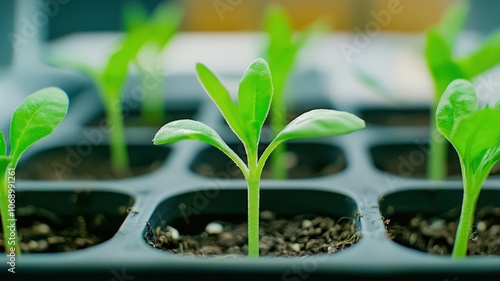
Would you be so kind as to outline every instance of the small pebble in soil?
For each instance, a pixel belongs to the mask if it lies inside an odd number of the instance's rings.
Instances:
[[[222,233],[223,229],[223,227],[220,223],[216,222],[212,222],[208,224],[207,225],[205,228],[205,232],[207,232],[209,234],[217,234]]]

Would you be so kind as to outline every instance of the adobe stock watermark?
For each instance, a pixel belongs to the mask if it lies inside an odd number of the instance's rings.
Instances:
[[[7,220],[9,224],[7,227],[9,232],[4,234],[4,239],[7,240],[7,245],[11,246],[6,250],[8,260],[7,263],[9,267],[7,272],[15,273],[16,267],[16,258],[17,260],[15,242],[17,240],[16,223],[17,219],[15,217],[16,202],[15,181],[15,169],[8,167],[6,181],[7,179],[7,189],[8,203],[9,201],[7,216],[9,217]]]
[[[371,43],[373,39],[380,35],[381,30],[389,25],[395,15],[400,14],[404,8],[401,0],[389,0],[385,9],[379,11],[371,10],[370,15],[374,18],[365,24],[363,30],[357,26],[353,29],[355,33],[352,43],[342,42],[339,47],[344,57],[349,64],[352,60],[352,57],[361,53],[363,49],[368,47]],[[413,0],[406,0],[405,2],[411,1]]]
[[[49,23],[49,19],[55,17],[60,11],[61,6],[68,4],[71,0],[39,0],[33,2],[36,2],[39,9],[30,16],[24,16],[19,20],[21,24],[14,34],[14,32],[8,32],[7,37],[12,46],[13,50],[15,53],[19,52],[21,46],[28,44],[32,40],[37,37],[41,29],[45,27]]]
[[[233,12],[237,6],[241,5],[244,1],[245,0],[213,0],[212,4],[218,16],[220,21],[224,21],[225,20],[225,16],[224,15],[228,12]]]
[[[105,143],[105,136],[110,134],[115,128],[109,125],[108,118],[104,117],[98,122],[97,126],[83,128],[82,133],[84,137],[75,145],[69,145],[65,147],[66,153],[64,162],[55,161],[51,163],[51,167],[57,179],[60,181],[64,180],[66,174],[74,173],[75,169],[81,165],[85,158],[90,156],[93,151],[93,147],[99,146]],[[121,100],[112,104],[111,108],[115,111],[122,111],[122,115],[123,119],[127,118],[135,108],[139,106],[144,100],[148,94],[158,88],[163,86],[162,80],[166,77],[166,73],[162,68],[160,64],[155,67],[145,67],[144,70],[146,74],[142,79],[141,83],[133,87],[127,95]]]

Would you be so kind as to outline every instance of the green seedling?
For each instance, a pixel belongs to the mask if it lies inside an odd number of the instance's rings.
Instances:
[[[497,127],[500,122],[500,101],[493,108],[479,108],[477,96],[472,84],[465,80],[458,79],[452,82],[445,91],[441,98],[436,111],[437,127],[440,133],[453,145],[459,156],[462,174],[464,192],[461,212],[452,255],[456,258],[465,257],[467,250],[467,245],[471,230],[477,201],[479,197],[482,185],[487,178],[494,165],[500,161],[500,132]]]
[[[272,6],[268,9],[265,21],[265,28],[269,38],[269,43],[266,52],[266,56],[269,62],[274,86],[274,92],[271,109],[271,129],[275,137],[285,126],[286,122],[286,108],[284,100],[284,91],[288,77],[295,63],[298,54],[300,50],[318,28],[319,23],[311,25],[306,31],[300,34],[294,35],[290,20],[285,11],[277,6]],[[282,179],[287,177],[286,164],[283,160],[286,149],[285,145],[281,145],[276,149],[271,157],[273,178],[278,179]]]
[[[104,105],[110,137],[111,155],[112,168],[117,176],[125,176],[129,174],[129,160],[124,131],[122,104],[123,88],[127,78],[129,63],[136,58],[142,47],[156,35],[151,35],[152,29],[157,30],[168,29],[170,22],[157,15],[150,23],[154,28],[149,25],[130,24],[136,26],[128,31],[116,50],[109,58],[105,67],[101,69],[93,67],[82,62],[64,59],[56,56],[51,59],[53,63],[77,70],[89,76],[93,81],[96,86]]]
[[[213,129],[201,122],[190,120],[177,120],[164,125],[157,133],[153,141],[155,145],[161,145],[189,139],[202,141],[216,147],[231,159],[241,170],[247,182],[248,190],[248,256],[253,257],[259,256],[259,200],[261,175],[265,164],[271,153],[281,144],[290,140],[330,136],[346,134],[366,127],[364,121],[354,115],[345,112],[323,109],[312,110],[301,115],[289,123],[270,143],[259,158],[258,149],[261,131],[270,109],[273,93],[273,84],[269,67],[266,61],[262,59],[256,59],[247,69],[239,85],[237,103],[232,100],[230,94],[215,75],[205,66],[197,63],[197,71],[199,79],[207,92],[217,106],[230,127],[243,144],[247,156],[246,162],[237,155],[222,139]]]
[[[448,86],[453,80],[461,78],[469,81],[500,63],[500,30],[491,35],[479,46],[477,50],[468,56],[460,57],[454,57],[454,46],[458,36],[464,24],[469,8],[467,2],[459,2],[448,11],[438,26],[427,31],[426,56],[427,64],[433,79],[435,91],[435,97],[431,109],[431,137],[428,167],[428,178],[435,180],[443,180],[446,176],[447,164],[446,160],[447,156],[448,147],[447,143],[439,133],[436,127],[436,117],[434,114],[442,95]]]
[[[2,220],[3,232],[5,249],[5,253],[19,255],[20,251],[15,218],[15,169],[23,153],[32,145],[41,139],[51,134],[55,128],[63,119],[67,113],[69,101],[66,93],[57,88],[45,88],[30,95],[20,104],[13,114],[10,127],[10,153],[7,153],[7,147],[3,132],[0,132],[0,213]]]
[[[177,5],[160,3],[151,16],[148,18],[147,12],[144,6],[138,1],[128,2],[124,7],[123,15],[125,24],[125,29],[130,33],[135,29],[140,29],[148,33],[149,37],[142,48],[135,60],[135,65],[139,75],[143,91],[143,99],[141,105],[141,116],[143,124],[150,125],[162,124],[165,119],[164,98],[164,81],[162,65],[158,63],[161,61],[161,54],[176,33],[181,21],[182,15],[181,9]]]

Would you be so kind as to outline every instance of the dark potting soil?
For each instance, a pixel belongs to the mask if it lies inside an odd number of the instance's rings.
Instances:
[[[290,218],[277,217],[273,212],[263,211],[260,217],[260,254],[266,256],[302,256],[318,254],[332,254],[344,250],[360,240],[361,234],[356,231],[354,220],[350,218],[342,218],[336,221],[328,217],[309,215],[301,215]],[[177,237],[177,230],[172,230],[172,227],[151,229],[146,236],[147,243],[153,247],[174,253],[189,255],[247,255],[247,223],[217,221],[208,224],[203,232],[194,234],[181,234]]]
[[[184,119],[192,119],[196,113],[196,105],[191,109],[178,109],[170,108],[166,110],[163,120],[159,121],[153,121],[153,123],[148,123],[144,121],[139,112],[135,110],[123,112],[124,117],[123,121],[125,127],[151,127],[159,129],[160,128],[167,123],[175,120]],[[86,123],[86,126],[105,128],[106,126],[106,117],[104,113],[101,113],[96,116]]]
[[[428,109],[407,109],[403,110],[397,109],[369,109],[361,111],[360,117],[365,120],[368,125],[389,126],[393,126],[424,127],[429,126],[430,122],[430,114]]]
[[[126,214],[126,207],[123,207],[123,216],[114,216],[97,213],[92,215],[62,216],[48,210],[29,206],[16,209],[17,217],[18,236],[20,240],[20,245],[22,253],[39,253],[62,252],[72,251],[89,247],[105,241],[111,238],[116,232],[125,218]],[[0,251],[4,251],[3,233],[0,232]]]
[[[311,178],[332,175],[344,170],[347,164],[344,156],[342,155],[333,159],[312,159],[311,155],[308,155],[306,150],[301,153],[299,153],[292,151],[287,151],[285,155],[285,159],[287,170],[287,176],[292,179],[301,178]],[[194,166],[194,171],[198,174],[207,177],[229,178],[234,179],[239,178],[243,178],[243,175],[239,169],[229,160],[225,161],[226,157],[222,154],[220,159],[224,159],[225,164],[219,163],[206,163]],[[266,164],[262,173],[262,178],[267,179],[272,179],[272,162],[268,161]]]
[[[16,172],[16,176],[21,179],[63,180],[90,180],[113,179],[125,178],[143,175],[158,169],[164,162],[168,155],[170,150],[164,147],[148,146],[129,146],[130,170],[123,174],[117,174],[113,171],[109,154],[109,147],[105,146],[92,146],[91,153],[79,154],[78,148],[73,146],[68,146],[63,148],[57,148],[42,152],[21,162]]]
[[[405,217],[401,216],[388,219],[385,219],[389,237],[393,240],[398,243],[415,249],[433,254],[444,255],[450,255],[452,252],[458,220],[455,216],[451,217],[446,215],[440,216],[426,216],[419,214],[412,217]],[[469,239],[467,255],[500,255],[500,208],[485,207],[477,210],[473,231]]]

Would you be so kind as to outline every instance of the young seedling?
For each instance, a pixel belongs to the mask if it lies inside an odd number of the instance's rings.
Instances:
[[[479,108],[476,93],[472,84],[465,80],[458,79],[452,82],[445,91],[441,98],[436,111],[437,127],[440,133],[453,145],[459,156],[462,174],[464,191],[461,214],[458,226],[452,255],[456,258],[460,258],[466,256],[468,241],[472,226],[477,201],[483,184],[495,164],[500,161],[500,131],[497,126],[500,122],[500,101],[493,108]]]
[[[265,23],[265,28],[269,38],[266,54],[272,74],[274,87],[274,92],[271,109],[271,129],[275,137],[285,127],[286,121],[286,108],[284,100],[284,91],[288,77],[295,63],[295,61],[300,50],[318,28],[318,24],[313,24],[304,32],[295,36],[294,35],[290,21],[285,10],[276,6],[271,6],[267,12]],[[287,178],[286,163],[283,159],[286,151],[286,145],[280,145],[273,153],[271,157],[273,178],[278,179],[282,179]]]
[[[110,149],[112,168],[117,176],[125,176],[130,173],[129,168],[129,160],[124,131],[122,104],[123,87],[126,81],[129,63],[134,60],[141,49],[153,36],[149,25],[138,25],[128,32],[120,43],[117,49],[109,58],[106,65],[103,69],[98,69],[82,62],[65,59],[57,56],[51,59],[53,63],[77,70],[89,76],[93,81],[96,86],[104,105],[109,132],[111,149]],[[155,26],[154,30],[161,30],[169,28],[170,21],[166,21],[162,17],[158,16],[153,18],[151,25]]]
[[[484,41],[475,52],[468,56],[457,58],[453,57],[455,43],[465,21],[468,10],[468,6],[467,2],[459,2],[448,11],[439,25],[435,28],[430,29],[427,33],[426,54],[427,63],[434,82],[435,94],[431,109],[431,130],[430,147],[428,167],[428,178],[435,180],[443,180],[446,176],[447,164],[446,160],[447,156],[448,147],[447,143],[439,133],[436,127],[436,119],[435,112],[442,95],[449,84],[454,80],[460,78],[471,80],[486,71],[497,65],[500,61],[500,31],[495,32]]]
[[[248,256],[256,258],[259,254],[259,195],[261,175],[265,164],[271,153],[281,144],[289,140],[330,136],[345,134],[364,128],[365,124],[363,120],[349,113],[338,111],[322,109],[312,110],[301,115],[289,123],[271,142],[260,157],[258,157],[258,147],[261,131],[265,120],[269,112],[273,93],[273,84],[269,67],[266,61],[262,59],[256,59],[247,69],[239,85],[237,103],[233,102],[227,90],[213,73],[205,65],[197,64],[197,71],[199,79],[207,92],[217,106],[230,127],[243,144],[247,156],[246,162],[237,155],[222,139],[213,129],[201,122],[190,120],[177,120],[164,125],[157,133],[153,141],[155,145],[161,145],[189,139],[202,141],[216,147],[231,159],[241,170],[247,182],[248,190]]]
[[[68,98],[65,92],[57,88],[45,88],[30,95],[20,104],[13,114],[10,127],[10,153],[7,153],[7,147],[3,132],[0,130],[0,213],[2,220],[5,252],[11,255],[16,255],[20,254],[20,250],[17,232],[15,214],[15,188],[13,184],[15,180],[15,170],[19,160],[24,152],[32,145],[41,139],[51,134],[57,125],[62,121],[66,114],[68,109]]]
[[[138,1],[128,2],[124,7],[123,15],[125,23],[125,28],[129,33],[136,29],[140,29],[148,33],[149,37],[135,60],[135,65],[138,72],[144,94],[141,106],[141,115],[143,123],[147,125],[154,125],[161,124],[165,120],[164,97],[164,79],[162,66],[158,63],[161,59],[161,54],[176,33],[182,17],[181,9],[177,5],[169,4],[163,2],[159,4],[151,16],[148,18],[147,12],[144,6]]]

